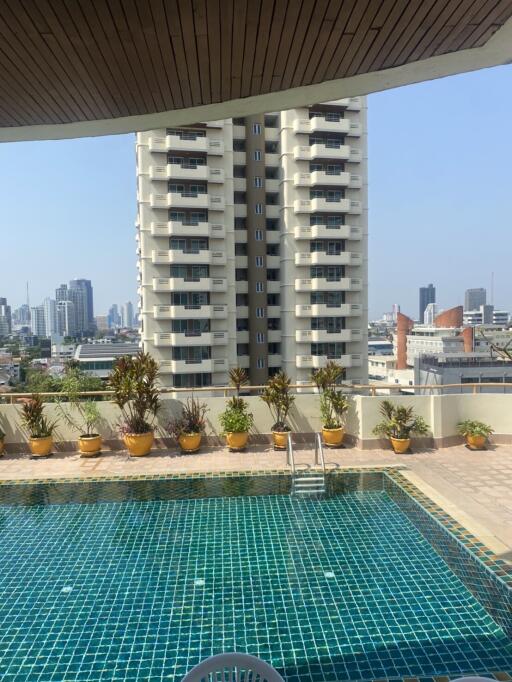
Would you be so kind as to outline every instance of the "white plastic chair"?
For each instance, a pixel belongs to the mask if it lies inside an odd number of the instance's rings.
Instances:
[[[203,680],[215,682],[249,682],[284,682],[280,674],[270,665],[264,661],[250,654],[232,652],[212,656],[195,666],[183,677],[182,682],[202,682]]]

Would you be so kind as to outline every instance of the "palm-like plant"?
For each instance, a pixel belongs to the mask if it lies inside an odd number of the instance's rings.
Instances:
[[[224,433],[247,433],[252,428],[253,422],[253,415],[249,410],[249,403],[240,396],[241,388],[249,383],[249,378],[244,368],[232,368],[229,373],[230,381],[231,385],[235,388],[236,394],[228,400],[226,408],[219,416],[219,420]]]
[[[286,432],[291,430],[286,421],[289,412],[295,400],[290,390],[291,380],[282,370],[270,378],[267,383],[260,396],[262,400],[268,407],[274,421],[271,431],[282,432]]]
[[[159,393],[157,386],[158,364],[149,354],[140,352],[136,357],[125,356],[117,360],[109,378],[109,385],[114,393],[113,401],[121,409],[123,421],[120,428],[123,433],[144,434],[154,430],[154,421],[160,407]]]
[[[411,434],[422,435],[426,435],[429,430],[429,426],[422,417],[415,414],[413,407],[409,406],[394,405],[391,401],[385,400],[380,407],[380,412],[383,418],[373,429],[374,435],[385,436],[389,438],[400,439],[409,439]]]
[[[68,425],[83,437],[90,437],[98,435],[97,430],[101,419],[101,415],[98,406],[97,401],[89,399],[85,400],[81,400],[80,396],[81,390],[81,373],[78,369],[70,368],[62,381],[62,387],[68,400],[69,409],[65,410],[61,402],[58,403],[61,415]]]
[[[30,398],[23,403],[21,413],[21,420],[22,424],[28,433],[30,438],[49,438],[54,432],[57,425],[57,420],[51,420],[46,417],[44,413],[44,405],[40,396],[34,393]]]
[[[349,404],[347,397],[343,394],[339,383],[344,374],[344,370],[340,365],[333,361],[328,361],[325,367],[313,371],[312,376],[312,380],[315,384],[321,393],[320,402],[320,408],[322,424],[325,429],[338,429],[342,427],[345,413],[348,410]]]
[[[457,424],[457,428],[459,435],[466,437],[483,436],[481,437],[489,438],[494,431],[491,426],[482,422],[474,420],[465,420]]]
[[[201,403],[193,397],[186,400],[182,407],[182,412],[180,416],[171,420],[167,426],[167,430],[177,441],[181,435],[187,435],[203,433],[206,425],[206,415],[208,408],[205,403]]]

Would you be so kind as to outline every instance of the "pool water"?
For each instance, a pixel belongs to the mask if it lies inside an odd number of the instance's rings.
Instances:
[[[298,501],[287,495],[20,506],[0,506],[0,677],[3,681],[150,680],[178,681],[192,666],[209,655],[232,650],[246,651],[268,660],[291,682],[313,682],[325,680],[364,680],[512,670],[512,643],[384,491],[353,492],[323,500]]]

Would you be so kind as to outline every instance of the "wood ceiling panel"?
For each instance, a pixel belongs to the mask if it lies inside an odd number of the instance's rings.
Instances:
[[[427,58],[484,45],[512,15],[512,0],[1,0],[0,5],[0,127],[78,122],[157,113],[268,93],[399,66]]]

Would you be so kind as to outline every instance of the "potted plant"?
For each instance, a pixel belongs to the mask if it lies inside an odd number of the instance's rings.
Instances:
[[[457,424],[458,434],[464,437],[469,448],[474,449],[485,449],[485,445],[487,440],[494,431],[490,425],[474,420],[465,420]]]
[[[242,450],[246,447],[250,430],[253,424],[253,414],[248,410],[249,406],[247,402],[240,395],[241,386],[248,384],[248,376],[244,369],[240,368],[232,368],[229,373],[230,379],[230,383],[236,388],[236,395],[231,398],[228,402],[225,411],[219,415],[219,420],[225,436],[227,445],[230,450]]]
[[[413,407],[408,407],[399,405],[395,405],[390,401],[386,400],[381,403],[380,412],[383,418],[373,429],[373,434],[388,437],[395,453],[402,454],[410,450],[411,434],[422,435],[426,435],[430,429],[424,419],[420,416],[415,415]]]
[[[93,457],[101,453],[102,438],[97,429],[102,418],[96,401],[89,399],[80,401],[80,377],[77,371],[71,368],[63,379],[62,386],[68,400],[66,410],[62,402],[58,403],[61,414],[68,425],[79,434],[78,445],[81,457]]]
[[[208,410],[208,406],[191,396],[182,406],[182,412],[180,416],[171,420],[167,426],[167,430],[178,442],[183,452],[191,453],[199,451],[206,422],[205,417]]]
[[[31,398],[24,401],[21,411],[21,419],[22,425],[28,433],[30,450],[33,457],[45,457],[51,454],[53,446],[53,437],[57,424],[57,420],[52,421],[47,418],[44,413],[44,405],[40,396],[34,393]]]
[[[149,354],[141,352],[135,357],[126,356],[118,359],[109,377],[109,385],[114,394],[113,401],[120,409],[122,414],[122,420],[119,426],[125,444],[131,456],[143,456],[149,453],[154,441],[154,421],[160,407],[159,394],[157,386],[158,364]]]
[[[287,433],[291,430],[286,421],[289,412],[294,402],[295,398],[290,391],[290,387],[291,381],[285,372],[281,371],[270,377],[260,396],[263,401],[268,406],[274,422],[271,430],[275,449],[286,449],[287,443]]]
[[[339,447],[342,443],[344,436],[344,416],[348,409],[349,405],[348,399],[342,392],[338,385],[339,380],[343,377],[344,370],[340,365],[333,361],[329,361],[326,366],[313,371],[312,376],[313,381],[321,393],[320,398],[320,411],[322,423],[322,435],[324,444],[330,447]]]

